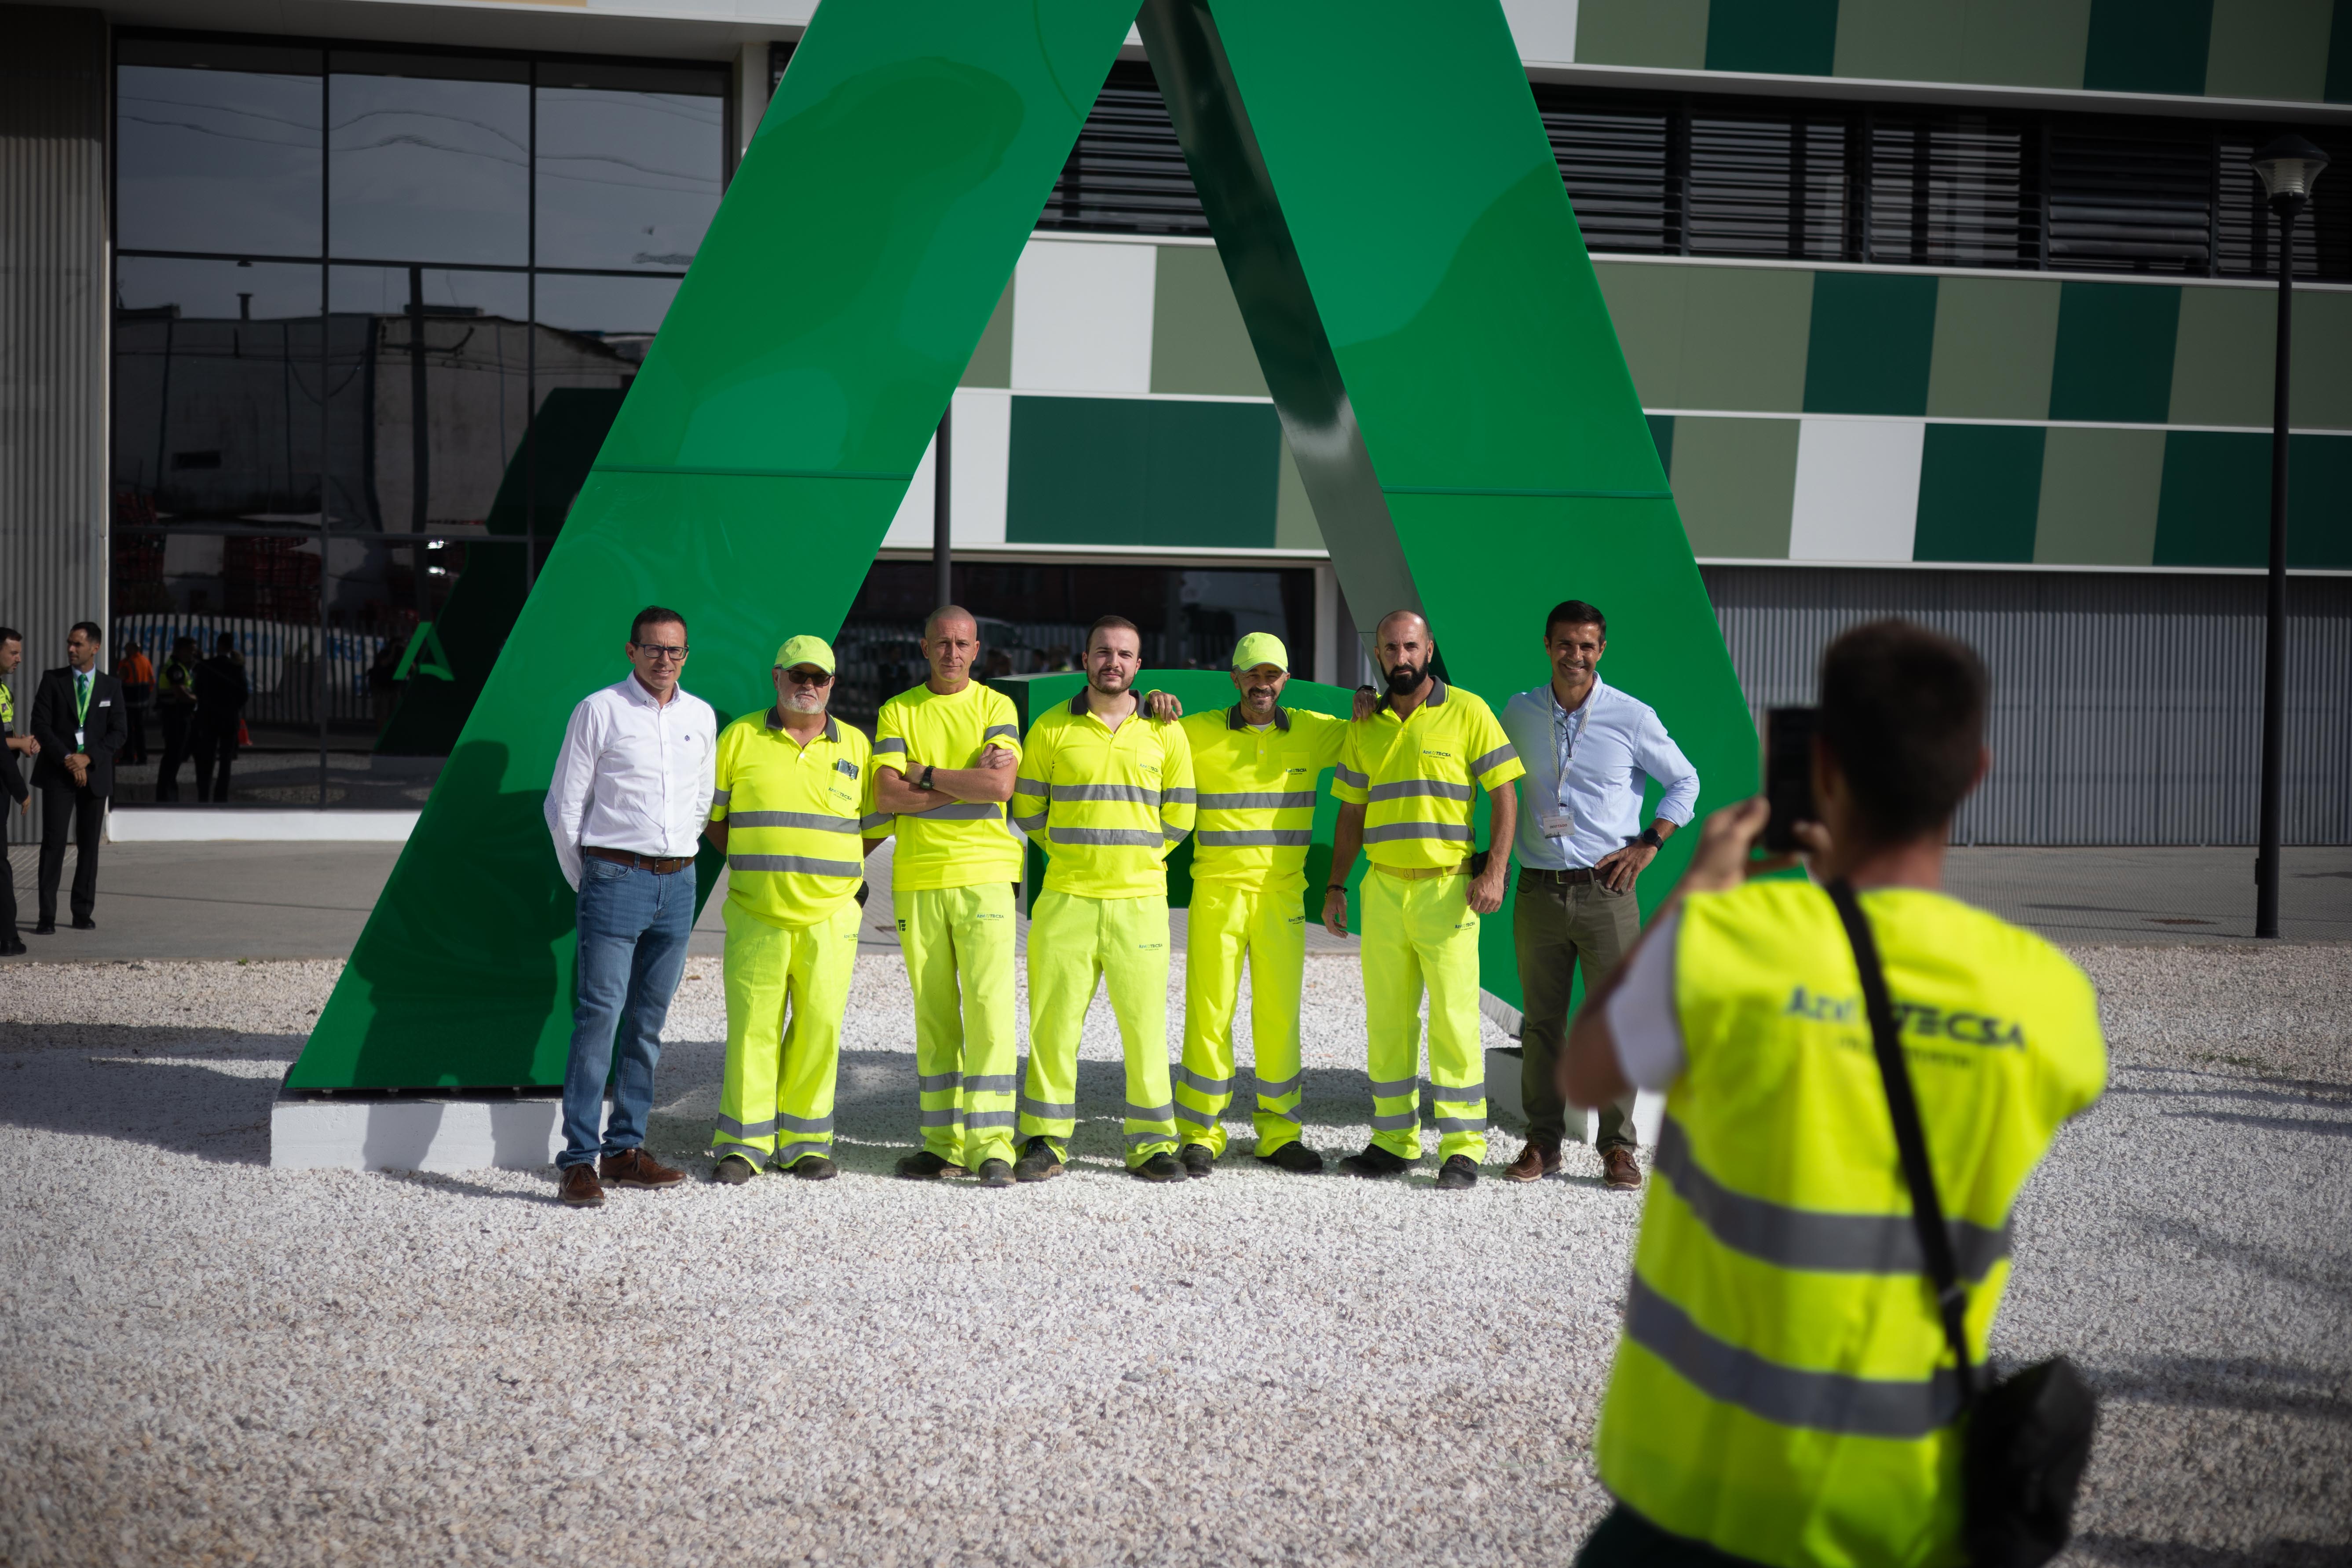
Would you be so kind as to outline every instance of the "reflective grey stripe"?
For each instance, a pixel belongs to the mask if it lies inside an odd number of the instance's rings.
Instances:
[[[1206,1129],[1215,1124],[1216,1118],[1209,1113],[1197,1111],[1179,1102],[1175,1110],[1176,1118],[1191,1125]]]
[[[1196,790],[1190,786],[1170,786],[1162,791],[1161,799],[1164,804],[1181,805],[1197,805]]]
[[[806,1134],[830,1133],[834,1129],[834,1117],[830,1115],[820,1118],[803,1118],[779,1112],[775,1121],[780,1130]]]
[[[1303,1121],[1296,1110],[1286,1110],[1267,1106],[1261,1102],[1257,1113],[1270,1119],[1287,1122],[1295,1126],[1303,1126]]]
[[[1739,1193],[1722,1185],[1696,1163],[1685,1131],[1671,1118],[1661,1124],[1655,1167],[1702,1225],[1725,1247],[1782,1268],[1822,1272],[1916,1275],[1926,1271],[1913,1217],[1802,1210]],[[1963,1279],[1979,1279],[2011,1250],[2010,1227],[1994,1230],[1960,1220],[1948,1220],[1958,1266]]]
[[[1408,779],[1371,786],[1368,793],[1371,802],[1419,796],[1425,796],[1461,801],[1473,800],[1475,793],[1471,785],[1428,779]]]
[[[730,828],[780,827],[848,834],[859,831],[859,819],[855,816],[839,816],[826,814],[777,811],[742,811],[732,813],[730,819]]]
[[[1179,1063],[1171,1065],[1171,1076],[1176,1082],[1205,1094],[1222,1094],[1231,1092],[1234,1078],[1213,1079],[1199,1074]]]
[[[1294,791],[1204,792],[1199,795],[1197,803],[1201,809],[1280,809],[1297,807],[1313,807],[1316,803],[1315,792],[1311,791]]]
[[[925,1128],[962,1124],[963,1117],[959,1108],[950,1107],[942,1109],[925,1110],[920,1113],[918,1124]]]
[[[1261,1099],[1286,1096],[1299,1089],[1303,1079],[1303,1072],[1295,1074],[1287,1079],[1274,1081],[1259,1079],[1256,1086],[1256,1092]]]
[[[1162,833],[1147,829],[1078,828],[1055,826],[1050,836],[1055,844],[1159,847],[1164,842]]]
[[[1202,847],[1305,847],[1312,844],[1311,829],[1278,830],[1202,831],[1196,835],[1196,843]]]
[[[725,805],[731,798],[731,790],[718,789],[713,792],[713,805]]]
[[[1370,1080],[1370,1088],[1374,1097],[1391,1097],[1414,1093],[1421,1080],[1416,1077],[1400,1080]]]
[[[1016,777],[1015,794],[1029,795],[1044,797],[1048,795],[1048,786],[1045,782],[1024,777]]]
[[[998,1075],[967,1075],[962,1081],[967,1094],[992,1093],[1015,1093],[1019,1086],[1018,1074]]]
[[[872,750],[877,756],[888,755],[904,755],[908,752],[908,743],[905,739],[898,737],[887,737],[876,740]]]
[[[1359,789],[1365,788],[1369,784],[1368,775],[1352,771],[1343,764],[1336,764],[1335,769],[1335,777],[1339,782]]]
[[[1129,1101],[1124,1108],[1126,1118],[1132,1121],[1166,1122],[1172,1120],[1174,1107],[1172,1101],[1155,1107],[1139,1106]]]
[[[831,1143],[829,1139],[816,1141],[804,1141],[785,1144],[780,1144],[772,1158],[779,1164],[789,1165],[809,1154],[830,1156]]]
[[[1034,835],[1043,833],[1047,816],[1041,811],[1034,815],[1016,815],[1011,819],[1014,826],[1024,831]]]
[[[999,737],[1018,740],[1018,731],[1015,726],[1000,724],[989,726],[984,730],[982,738],[983,742]]]
[[[954,821],[995,820],[1003,815],[1003,805],[992,802],[954,802],[918,814],[908,814],[925,821]]]
[[[1472,761],[1470,770],[1474,774],[1481,774],[1506,762],[1517,760],[1515,748],[1507,743]]]
[[[727,858],[730,871],[793,872],[856,879],[863,873],[860,861],[835,861],[798,856],[731,854]]]
[[[1482,1103],[1486,1098],[1486,1085],[1483,1079],[1478,1083],[1462,1086],[1445,1086],[1423,1080],[1433,1100],[1441,1100],[1452,1103]]]
[[[740,1153],[750,1158],[755,1165],[767,1156],[768,1151],[752,1144],[718,1136],[713,1139],[711,1145],[712,1152],[723,1159],[731,1153]]]
[[[1441,1133],[1483,1131],[1487,1126],[1487,1119],[1483,1114],[1475,1117],[1449,1117],[1440,1116],[1433,1119],[1433,1126]]]
[[[1163,824],[1162,836],[1166,841],[1172,844],[1181,841],[1190,830],[1189,828]]]
[[[1627,1337],[1655,1354],[1706,1396],[1785,1426],[1901,1440],[1922,1439],[1953,1421],[1960,1408],[1957,1372],[1942,1368],[1922,1380],[1872,1379],[1789,1367],[1714,1336],[1696,1324],[1684,1310],[1647,1285],[1637,1273],[1631,1282],[1625,1321]]]
[[[716,1118],[717,1128],[719,1132],[739,1140],[745,1140],[772,1136],[777,1129],[777,1122],[774,1119],[750,1124],[745,1124],[721,1114]]]
[[[1175,1142],[1173,1131],[1143,1131],[1127,1133],[1125,1142],[1131,1147],[1152,1142]]]
[[[887,813],[875,813],[862,818],[859,825],[861,831],[870,834],[888,827],[894,820],[893,815]]]
[[[1400,822],[1368,828],[1361,841],[1367,844],[1404,839],[1437,839],[1470,843],[1474,837],[1469,824],[1453,824],[1428,822]]]
[[[1056,801],[1121,802],[1135,803],[1155,807],[1160,805],[1162,797],[1160,791],[1138,785],[1112,784],[1056,784],[1052,787],[1051,798]]]
[[[1035,1100],[1023,1094],[1017,1102],[1022,1112],[1035,1118],[1049,1120],[1074,1120],[1076,1109],[1075,1103],[1056,1103]]]
[[[1404,1112],[1374,1116],[1371,1121],[1371,1127],[1377,1131],[1390,1131],[1413,1128],[1418,1125],[1418,1111],[1406,1111]]]
[[[918,1082],[919,1093],[931,1093],[956,1089],[962,1082],[962,1076],[955,1071],[939,1074],[919,1075]]]
[[[1006,1110],[987,1111],[969,1111],[964,1118],[964,1125],[967,1131],[998,1128],[1013,1128],[1018,1123],[1015,1111]]]

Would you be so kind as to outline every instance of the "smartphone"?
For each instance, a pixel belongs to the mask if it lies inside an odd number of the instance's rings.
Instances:
[[[1817,820],[1811,779],[1812,742],[1819,710],[1810,707],[1778,707],[1768,710],[1765,740],[1765,795],[1771,811],[1761,842],[1772,853],[1788,853],[1802,847],[1791,831],[1796,822]]]

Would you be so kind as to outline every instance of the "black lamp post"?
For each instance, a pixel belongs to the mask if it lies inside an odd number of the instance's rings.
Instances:
[[[2268,565],[2262,769],[2255,937],[2276,938],[2282,875],[2284,702],[2285,652],[2285,581],[2290,390],[2290,336],[2294,219],[2307,204],[2312,184],[2329,162],[2326,153],[2305,139],[2288,133],[2257,151],[2251,160],[2279,224],[2279,280]]]

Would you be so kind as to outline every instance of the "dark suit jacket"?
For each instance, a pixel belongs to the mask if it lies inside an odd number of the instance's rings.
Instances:
[[[35,762],[34,786],[70,788],[74,783],[62,760],[75,749],[76,710],[73,673],[69,667],[45,671],[32,703],[29,731],[42,748]],[[127,704],[121,681],[111,674],[94,670],[85,730],[89,788],[98,796],[110,795],[114,755],[128,740]]]

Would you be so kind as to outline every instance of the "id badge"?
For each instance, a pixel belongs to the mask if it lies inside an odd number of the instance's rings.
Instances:
[[[1572,817],[1565,806],[1555,806],[1539,812],[1539,826],[1544,836],[1549,838],[1562,838],[1571,836],[1574,830]]]
[[[75,732],[75,744],[77,752],[80,751],[86,743],[86,732],[79,728]]]

